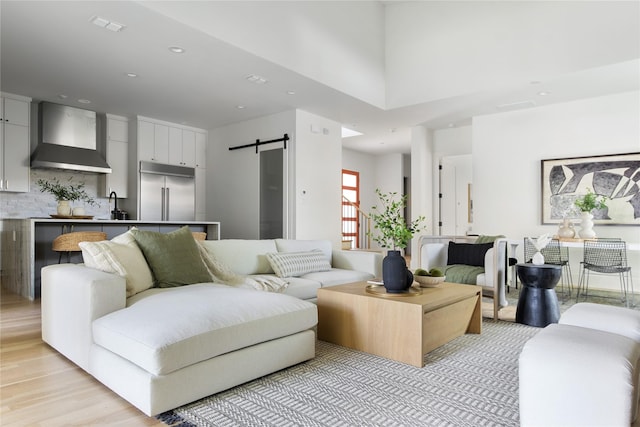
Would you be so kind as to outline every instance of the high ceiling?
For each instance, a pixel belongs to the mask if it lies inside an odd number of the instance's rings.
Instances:
[[[614,2],[531,2],[376,2],[257,2],[9,1],[0,1],[0,82],[2,91],[118,115],[140,115],[209,129],[296,108],[340,122],[364,134],[343,140],[343,146],[370,153],[410,152],[410,127],[423,124],[433,129],[469,124],[473,116],[640,89],[640,5],[638,1]],[[339,62],[313,64],[326,53],[362,47],[372,50],[366,56],[352,55]],[[305,31],[312,27],[323,36],[324,45],[303,37],[292,21],[307,16]],[[90,23],[95,15],[126,26],[116,33]],[[250,74],[267,78],[266,84],[253,84],[246,79]],[[185,54],[171,53],[169,46],[185,47]],[[287,24],[286,34],[279,23],[282,16]],[[322,12],[326,13],[327,28],[322,28]],[[90,100],[89,104],[78,103],[78,99]]]

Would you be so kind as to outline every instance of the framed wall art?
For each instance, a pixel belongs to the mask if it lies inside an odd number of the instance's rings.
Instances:
[[[589,190],[598,195],[606,196],[607,209],[593,210],[594,223],[614,225],[640,225],[640,153],[621,154],[541,160],[542,188],[542,224],[553,224],[561,222],[564,217],[579,218],[579,212],[573,203],[577,198],[583,196]]]

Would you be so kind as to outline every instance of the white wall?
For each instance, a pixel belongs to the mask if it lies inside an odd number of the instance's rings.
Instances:
[[[295,233],[291,238],[302,239],[327,239],[332,241],[335,249],[340,249],[342,240],[341,233],[341,176],[342,166],[341,125],[337,122],[314,115],[301,110],[296,110],[295,171]],[[321,130],[317,134],[315,130]]]
[[[504,234],[511,238],[521,239],[525,236],[537,236],[544,233],[554,234],[557,230],[557,225],[541,225],[541,160],[548,159],[635,152],[640,151],[640,93],[637,91],[506,113],[475,117],[473,121],[473,157],[474,229],[481,230],[485,234]],[[604,226],[596,225],[595,230],[599,237],[621,237],[630,242],[640,243],[640,226]],[[629,252],[634,264],[635,282],[640,284],[640,252]],[[571,257],[577,263],[582,255],[578,253]],[[576,263],[573,271],[576,276],[579,267]],[[617,280],[611,285],[617,287]]]
[[[238,238],[255,239],[259,238],[259,182],[260,158],[253,147],[230,151],[229,147],[253,143],[256,139],[267,140],[281,138],[286,132],[292,140],[287,147],[296,143],[295,128],[295,110],[289,111],[248,121],[210,130],[207,151],[207,221],[221,221],[221,238]],[[265,150],[282,147],[281,142],[262,146],[260,150]]]
[[[402,153],[392,153],[375,156],[376,180],[376,186],[382,193],[396,192],[399,194],[403,194],[403,182],[404,172],[403,168],[404,164]]]
[[[292,139],[287,143],[288,173],[289,188],[286,193],[289,218],[288,237],[299,239],[330,239],[336,248],[340,248],[341,240],[340,210],[341,206],[341,174],[342,162],[340,124],[300,110],[292,110],[285,112],[210,130],[207,157],[207,220],[221,221],[221,238],[259,239],[259,157],[252,148],[229,151],[229,147],[253,143],[256,139],[265,140],[281,138],[285,132]],[[263,146],[261,150],[282,147],[282,142]]]

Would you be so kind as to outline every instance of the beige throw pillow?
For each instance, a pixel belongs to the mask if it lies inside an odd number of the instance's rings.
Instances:
[[[110,273],[116,274],[125,278],[126,282],[126,293],[127,297],[134,295],[152,287],[153,283],[153,277],[145,259],[130,231],[118,236],[109,241],[93,242],[80,242],[79,245],[82,250],[83,259],[86,266]]]

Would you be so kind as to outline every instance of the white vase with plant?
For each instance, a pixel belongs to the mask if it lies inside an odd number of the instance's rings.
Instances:
[[[371,238],[381,247],[389,250],[383,261],[383,283],[388,293],[398,293],[405,292],[413,283],[412,273],[407,269],[405,259],[401,255],[401,250],[405,248],[415,233],[422,230],[421,224],[425,219],[424,215],[409,223],[405,219],[403,214],[407,199],[406,195],[398,196],[397,192],[383,193],[377,188],[376,193],[380,201],[380,206],[373,206],[370,216],[374,223],[374,233],[370,233]]]
[[[579,232],[579,236],[584,239],[591,239],[596,237],[596,233],[593,229],[594,224],[592,211],[595,209],[607,209],[606,201],[606,197],[601,195],[597,195],[587,188],[587,193],[575,200],[574,204],[581,212],[581,229]]]
[[[83,182],[76,184],[72,183],[72,178],[69,178],[68,183],[64,184],[54,177],[51,181],[40,179],[36,182],[40,187],[40,191],[52,194],[58,203],[57,210],[57,214],[61,216],[84,215],[84,206],[73,208],[68,203],[78,201],[92,205],[96,205],[95,200],[85,192]]]

